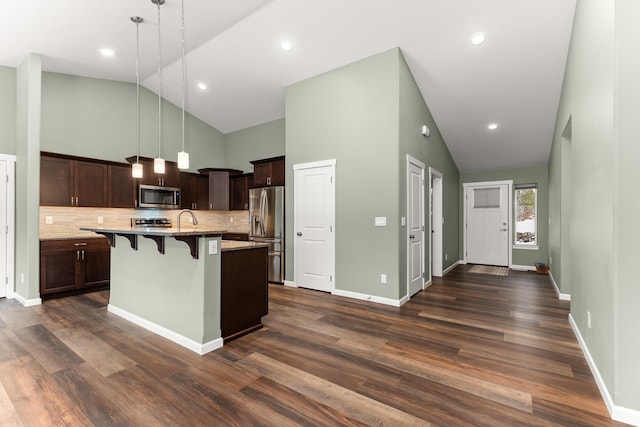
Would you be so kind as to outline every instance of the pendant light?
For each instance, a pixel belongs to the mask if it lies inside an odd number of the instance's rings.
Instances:
[[[182,70],[182,151],[178,152],[177,158],[178,168],[181,169],[189,169],[189,153],[185,151],[185,102],[186,82],[185,59],[185,25],[184,0],[182,0],[182,11],[181,32],[182,36],[181,40],[182,52],[181,60]]]
[[[165,3],[165,0],[151,0],[152,3],[157,5],[158,13],[157,21],[158,29],[158,74],[159,78],[158,99],[158,155],[154,160],[154,172],[160,174],[165,174],[165,161],[161,156],[162,128],[162,90],[163,86],[162,69],[162,60],[161,35],[160,6]]]
[[[136,163],[132,164],[132,178],[143,178],[143,167],[139,161],[140,139],[140,129],[139,125],[140,119],[140,85],[139,62],[139,24],[145,20],[137,15],[129,19],[136,24]]]

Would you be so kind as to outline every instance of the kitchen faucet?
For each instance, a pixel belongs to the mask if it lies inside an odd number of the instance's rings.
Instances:
[[[194,226],[198,224],[197,220],[194,214],[191,210],[187,209],[184,209],[179,212],[177,219],[177,231],[180,231],[181,225],[181,218],[182,214],[187,213],[191,214],[192,219],[192,223]]]

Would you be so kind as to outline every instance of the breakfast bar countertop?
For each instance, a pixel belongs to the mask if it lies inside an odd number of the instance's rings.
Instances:
[[[171,237],[190,236],[221,236],[227,230],[202,229],[191,227],[183,227],[180,231],[175,227],[164,228],[162,227],[143,227],[121,228],[93,227],[81,227],[80,230],[87,231],[91,231],[97,233],[103,233],[135,235],[142,235]]]

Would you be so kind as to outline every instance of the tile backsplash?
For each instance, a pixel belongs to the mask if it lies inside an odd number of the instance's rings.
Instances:
[[[131,217],[166,217],[171,219],[174,225],[177,223],[178,210],[134,209],[100,208],[72,207],[58,207],[40,206],[39,233],[40,239],[68,238],[81,237],[94,237],[95,233],[78,230],[82,227],[129,228]],[[231,232],[248,233],[249,229],[249,214],[247,210],[237,211],[218,211],[196,210],[194,212],[198,221],[198,227],[210,229],[223,230]],[[99,224],[99,217],[104,222]],[[183,221],[188,217],[183,217]]]

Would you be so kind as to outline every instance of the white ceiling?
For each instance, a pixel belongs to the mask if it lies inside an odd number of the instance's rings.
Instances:
[[[285,86],[395,47],[400,47],[460,171],[510,168],[545,164],[548,159],[563,77],[576,0],[185,0],[187,59],[187,111],[225,133],[284,117]],[[140,25],[141,77],[144,86],[156,92],[158,86],[157,7],[148,0],[5,0],[0,3],[0,65],[16,67],[28,52],[42,53],[44,70],[135,83],[135,26],[129,17],[142,16],[146,21]],[[164,97],[181,106],[180,23],[181,0],[167,0],[161,8]],[[486,33],[487,41],[478,47],[470,45],[470,36],[478,31]],[[112,59],[103,59],[97,50],[109,46],[117,52]],[[283,39],[291,40],[294,50],[286,53],[279,47]],[[208,85],[207,91],[198,90],[195,83],[202,81]],[[501,125],[494,132],[486,129],[491,121]]]

